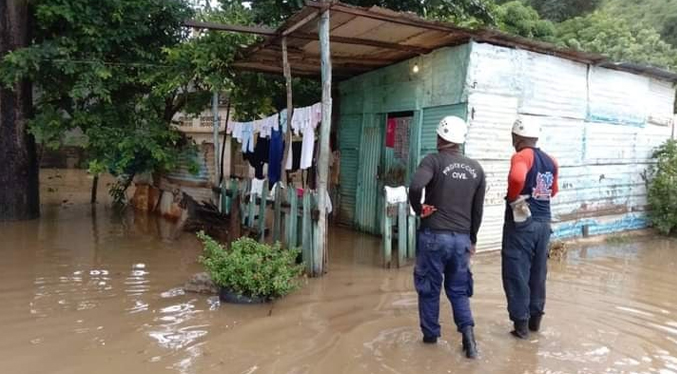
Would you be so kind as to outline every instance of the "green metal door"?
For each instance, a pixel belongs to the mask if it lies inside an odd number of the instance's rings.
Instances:
[[[358,181],[357,190],[357,197],[355,213],[355,218],[356,228],[362,231],[373,233],[378,233],[379,231],[377,216],[378,201],[381,194],[379,190],[378,173],[378,169],[382,153],[383,135],[383,127],[380,120],[382,116],[378,115],[365,115],[364,118],[360,149]]]
[[[380,144],[383,150],[378,171],[378,190],[379,194],[377,210],[377,226],[380,234],[382,223],[382,214],[385,202],[384,191],[385,186],[392,187],[408,186],[409,182],[410,165],[410,145],[414,120],[414,112],[398,114],[396,118],[391,118],[387,115],[380,115],[377,120],[381,122],[383,129],[383,142]],[[387,126],[390,121],[394,121],[395,126],[394,133],[395,141],[391,148],[387,144]]]
[[[431,153],[436,152],[437,146],[437,136],[436,132],[438,124],[444,116],[454,115],[464,119],[467,119],[467,104],[464,103],[454,105],[425,108],[423,112],[421,127],[420,146],[420,156],[419,160]]]
[[[358,170],[360,169],[359,156],[359,151],[361,143],[361,137],[363,116],[360,114],[346,115],[341,116],[339,127],[339,146],[341,162],[340,165],[340,204],[338,214],[338,218],[341,223],[352,225],[355,221],[356,202],[358,187]]]

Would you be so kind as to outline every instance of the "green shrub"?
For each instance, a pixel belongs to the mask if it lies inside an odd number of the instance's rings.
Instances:
[[[296,264],[296,259],[300,251],[295,249],[283,250],[278,242],[274,245],[262,244],[250,238],[241,238],[231,244],[230,250],[226,250],[223,246],[201,231],[197,236],[204,244],[204,255],[200,257],[200,261],[217,285],[243,296],[250,297],[260,297],[270,299],[285,296],[298,288],[298,277],[302,274],[303,266]]]
[[[652,178],[649,182],[648,199],[650,208],[649,217],[654,227],[658,229],[661,233],[668,235],[674,233],[677,228],[677,142],[674,140],[668,140],[655,151],[654,156],[657,160],[656,166],[652,168],[651,174]]]

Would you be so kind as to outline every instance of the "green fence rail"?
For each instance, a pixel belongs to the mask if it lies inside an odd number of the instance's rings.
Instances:
[[[233,210],[239,207],[239,216],[243,231],[261,242],[281,242],[285,248],[299,248],[302,253],[302,257],[308,272],[312,273],[313,256],[317,241],[316,235],[319,215],[317,208],[317,194],[310,190],[303,190],[300,198],[298,189],[291,185],[284,187],[280,183],[272,188],[272,194],[267,181],[264,182],[261,194],[256,193],[252,194],[252,180],[241,180],[233,179],[223,183],[221,187],[213,190],[221,194],[221,205],[222,213],[232,217],[238,216]],[[239,204],[235,204],[235,199],[239,199]]]

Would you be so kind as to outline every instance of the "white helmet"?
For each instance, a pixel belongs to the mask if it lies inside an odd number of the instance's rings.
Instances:
[[[466,121],[456,116],[447,116],[441,120],[438,126],[437,131],[437,135],[443,139],[448,142],[457,144],[461,144],[465,143],[465,139],[467,134],[468,128]]]
[[[520,117],[515,121],[513,125],[512,132],[517,135],[528,138],[536,138],[540,138],[541,128],[540,124],[537,119],[525,117]]]

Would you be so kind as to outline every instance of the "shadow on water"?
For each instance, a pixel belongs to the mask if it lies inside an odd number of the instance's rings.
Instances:
[[[481,358],[473,363],[461,357],[459,338],[453,326],[448,303],[442,302],[443,337],[436,347],[420,344],[416,298],[411,279],[411,267],[394,270],[380,269],[379,239],[333,228],[330,240],[330,273],[321,279],[305,280],[301,290],[272,304],[255,306],[220,305],[214,298],[183,293],[179,286],[201,267],[195,261],[201,250],[197,239],[154,217],[115,212],[104,203],[95,207],[75,201],[68,205],[53,196],[39,221],[0,224],[0,281],[0,373],[239,373],[663,373],[677,373],[677,242],[661,238],[613,245],[605,244],[570,250],[567,260],[550,264],[547,313],[542,333],[533,335],[529,341],[516,341],[510,336],[500,275],[500,257],[496,254],[479,255],[473,259],[477,293],[473,300]],[[89,184],[70,181],[72,188]]]

